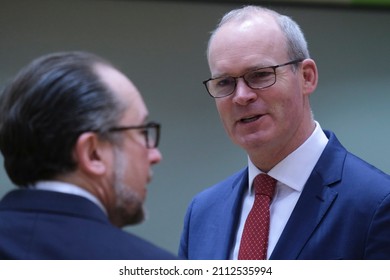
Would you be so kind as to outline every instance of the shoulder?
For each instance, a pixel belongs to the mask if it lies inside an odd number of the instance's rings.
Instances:
[[[173,259],[178,258],[169,252],[129,232],[114,226],[109,221],[106,215],[95,204],[84,198],[76,196],[47,191],[27,190],[15,190],[5,196],[0,203],[0,236],[8,240],[7,244],[13,244],[8,246],[13,258],[30,259],[128,259],[136,260],[159,259]],[[22,238],[18,235],[2,235],[3,226],[8,226],[8,232],[24,232],[24,236],[34,236],[34,240]],[[6,222],[13,219],[12,228]]]
[[[126,230],[117,227],[108,222],[103,223],[95,220],[89,220],[85,219],[77,224],[69,220],[68,231],[67,236],[62,236],[62,241],[71,243],[75,246],[71,248],[63,248],[65,258],[88,259],[113,259],[122,260],[126,259],[130,260],[169,259],[176,259],[174,255],[144,239],[137,236]],[[69,228],[74,228],[72,232]],[[74,250],[76,246],[78,249]]]
[[[375,195],[384,197],[390,193],[390,176],[381,170],[354,154],[348,151],[342,146],[333,133],[327,132],[327,136],[329,137],[329,142],[321,158],[317,167],[317,171],[325,178],[332,178],[334,182],[333,186],[344,187],[340,188],[336,188],[340,191],[359,193],[363,198],[365,195],[369,197]]]
[[[390,176],[381,170],[360,158],[355,155],[348,152],[347,154],[343,171],[343,181],[353,183],[354,187],[362,192],[362,194],[367,194],[383,196],[390,194]]]
[[[127,259],[150,260],[157,259],[161,260],[166,259],[168,260],[177,259],[175,255],[164,249],[154,244],[149,241],[137,236],[133,234],[128,231],[117,228],[113,228],[113,233],[110,240],[106,245],[104,249],[107,255],[112,255],[114,259]]]

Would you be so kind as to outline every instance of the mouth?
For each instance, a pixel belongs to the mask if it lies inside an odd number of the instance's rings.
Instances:
[[[263,116],[261,115],[256,115],[254,116],[246,117],[239,120],[240,123],[250,123],[255,121],[261,118]]]

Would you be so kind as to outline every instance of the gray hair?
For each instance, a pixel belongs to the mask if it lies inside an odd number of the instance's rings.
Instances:
[[[226,13],[218,24],[216,28],[211,34],[211,36],[209,40],[207,53],[209,54],[210,43],[215,35],[221,27],[227,23],[235,21],[240,22],[250,18],[256,17],[262,14],[267,14],[271,16],[275,19],[281,30],[284,34],[286,39],[287,53],[290,60],[301,59],[305,59],[310,57],[306,39],[301,29],[297,23],[291,18],[285,15],[281,15],[275,11],[262,7],[256,6],[244,6],[244,7],[230,11],[231,12]]]

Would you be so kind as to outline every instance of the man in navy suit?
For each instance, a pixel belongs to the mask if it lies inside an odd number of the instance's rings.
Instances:
[[[152,176],[151,167],[162,159],[158,146],[160,124],[148,121],[148,111],[138,90],[128,78],[108,62],[97,56],[84,52],[66,52],[51,54],[38,58],[25,67],[5,89],[0,98],[0,149],[4,157],[4,163],[8,176],[19,188],[8,193],[0,202],[0,259],[175,259],[174,255],[134,235],[124,232],[121,227],[141,222],[145,216],[143,206],[146,195],[146,186]]]
[[[245,222],[254,202],[252,183],[256,174],[265,173],[277,180],[276,189],[270,207],[270,222],[266,259],[390,259],[390,180],[389,176],[348,152],[339,142],[332,132],[322,130],[320,124],[314,120],[308,97],[316,89],[318,77],[316,64],[310,57],[305,39],[299,27],[291,18],[261,7],[248,6],[230,12],[225,15],[211,36],[208,47],[208,61],[212,78],[204,82],[208,92],[214,99],[225,130],[233,142],[244,149],[248,155],[248,166],[232,176],[199,194],[192,200],[186,215],[178,256],[189,259],[237,259]]]

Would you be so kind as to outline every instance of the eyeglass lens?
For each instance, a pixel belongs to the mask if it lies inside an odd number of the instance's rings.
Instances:
[[[147,148],[155,148],[158,146],[159,136],[159,128],[156,126],[150,126],[145,128],[145,135]]]
[[[272,85],[276,82],[276,77],[274,68],[270,67],[252,71],[247,73],[240,77],[224,77],[216,79],[209,80],[206,84],[207,89],[211,95],[216,97],[225,96],[230,94],[236,89],[237,79],[242,77],[248,86],[254,89],[260,89],[268,87]]]
[[[248,72],[241,76],[237,77],[228,77],[212,78],[208,80],[203,82],[209,94],[215,98],[227,96],[231,94],[235,91],[237,84],[237,79],[242,78],[245,82],[247,86],[253,89],[262,89],[270,87],[276,83],[276,68],[298,63],[303,61],[303,59],[296,59],[290,61],[286,63],[273,66],[261,68]]]

